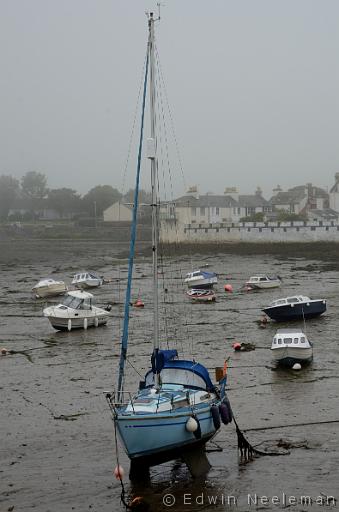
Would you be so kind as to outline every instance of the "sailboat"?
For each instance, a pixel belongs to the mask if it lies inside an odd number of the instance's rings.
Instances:
[[[158,253],[159,225],[158,218],[160,206],[158,196],[156,115],[155,68],[155,53],[154,24],[159,18],[155,19],[153,13],[148,13],[148,42],[143,94],[139,149],[130,247],[129,266],[125,305],[124,323],[121,344],[118,384],[115,392],[106,395],[111,410],[116,431],[131,462],[131,470],[133,465],[144,468],[164,461],[171,460],[189,451],[201,449],[218,431],[222,421],[227,424],[231,419],[231,411],[226,394],[226,371],[219,371],[219,383],[213,383],[206,367],[194,360],[180,359],[177,350],[168,348],[164,350],[160,348],[158,275]],[[125,364],[127,357],[129,326],[129,316],[136,230],[140,168],[142,149],[145,105],[148,77],[149,75],[150,125],[151,135],[147,142],[148,156],[151,166],[152,214],[153,293],[153,349],[150,367],[134,393],[125,390]],[[162,340],[165,346],[169,344],[169,340]]]

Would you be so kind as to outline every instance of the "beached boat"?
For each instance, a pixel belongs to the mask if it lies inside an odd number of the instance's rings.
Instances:
[[[257,276],[253,276],[245,283],[245,287],[248,289],[269,289],[279,287],[281,286],[281,278],[278,276],[272,276],[272,277],[265,275],[255,275]]]
[[[212,288],[218,281],[216,273],[199,270],[192,272],[188,273],[184,281],[188,286],[190,288],[198,289],[200,288],[205,289]]]
[[[194,302],[211,302],[216,300],[216,295],[214,291],[210,289],[191,289],[186,292],[186,293],[189,298]]]
[[[294,320],[298,320],[307,319],[319,316],[326,311],[326,299],[311,299],[306,296],[298,295],[279,299],[274,301],[267,307],[262,310],[272,319],[280,322]]]
[[[86,272],[82,272],[84,273],[79,273],[74,275],[72,282],[72,286],[73,285],[77,288],[84,289],[89,288],[93,288],[101,286],[103,283],[103,278],[99,277],[92,273]]]
[[[47,317],[53,327],[58,330],[86,329],[93,326],[96,327],[106,324],[109,317],[109,308],[103,309],[95,306],[93,302],[93,295],[87,292],[78,290],[76,291],[69,291],[65,297],[62,303],[57,305],[48,307],[43,310],[43,315]]]
[[[59,281],[49,278],[51,279],[44,279],[39,281],[32,289],[32,291],[37,298],[43,298],[61,295],[67,291],[67,287],[64,281]]]
[[[157,181],[157,149],[155,128],[156,124],[155,102],[157,97],[155,93],[154,22],[153,12],[148,17],[149,34],[148,43],[148,53],[143,90],[144,90],[137,175],[135,191],[129,262],[129,268],[125,304],[125,311],[117,390],[106,395],[117,431],[127,454],[131,461],[131,469],[137,465],[143,473],[148,466],[184,455],[188,449],[198,450],[218,432],[223,410],[231,418],[225,388],[227,375],[221,374],[219,383],[213,383],[206,367],[194,360],[180,359],[176,349],[161,350],[160,342],[167,346],[169,340],[160,338],[166,336],[167,331],[162,331],[159,324],[158,249],[159,203]],[[125,365],[128,347],[131,292],[138,203],[139,180],[145,100],[148,74],[150,78],[151,139],[148,140],[148,157],[151,165],[153,274],[153,298],[154,298],[152,323],[153,337],[153,350],[151,358],[151,366],[135,392],[125,391]]]
[[[297,363],[301,365],[307,364],[311,362],[313,358],[313,348],[312,344],[307,337],[302,331],[298,330],[285,329],[283,330],[278,330],[273,339],[271,347],[272,355],[274,361],[283,366],[292,367]]]

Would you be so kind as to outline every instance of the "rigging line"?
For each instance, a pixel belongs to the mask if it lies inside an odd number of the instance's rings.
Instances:
[[[322,425],[323,424],[334,424],[339,423],[338,419],[335,420],[327,420],[310,422],[304,423],[306,422],[300,423],[278,425],[277,425],[262,427],[257,427],[244,429],[245,434],[246,433],[251,431],[255,431],[270,430],[281,428],[288,428],[302,426]]]
[[[131,362],[129,359],[129,358],[126,357],[126,360],[136,373],[142,378],[143,378],[143,376],[135,367]]]
[[[133,269],[135,246],[137,221],[138,203],[140,176],[141,160],[143,141],[143,134],[146,98],[148,71],[148,63],[149,55],[147,51],[147,56],[145,72],[144,86],[143,90],[142,111],[140,131],[139,145],[136,177],[134,199],[133,218],[131,233],[128,273],[128,278],[126,291],[125,306],[123,331],[121,341],[121,352],[119,364],[118,391],[118,398],[121,398],[124,376],[124,366],[127,355],[128,332],[129,324],[129,312],[131,296],[131,290]]]
[[[166,101],[169,114],[169,116],[171,124],[172,133],[174,140],[180,167],[183,181],[184,183],[185,189],[187,189],[187,186],[184,173],[182,164],[182,160],[180,154],[179,146],[177,140],[174,128],[174,123],[169,104],[168,97],[166,89],[165,82],[161,66],[160,61],[159,55],[157,51],[157,48],[155,48],[156,52],[156,55],[158,59],[159,75],[162,81],[164,90],[164,93]]]
[[[145,74],[145,67],[148,61],[148,48],[147,46],[146,54],[143,65],[138,93],[134,116],[131,133],[128,147],[127,156],[124,168],[121,187],[122,195],[126,190],[125,188],[126,184],[127,168],[128,168],[131,152],[132,147],[132,143],[134,134],[138,111],[143,82]]]
[[[173,192],[173,187],[171,171],[170,167],[169,150],[168,140],[166,128],[166,122],[165,117],[164,104],[162,92],[161,80],[157,89],[158,95],[158,102],[161,109],[159,107],[158,113],[159,119],[159,125],[163,127],[165,147],[165,156],[162,150],[162,159],[163,165],[166,159],[166,163],[168,172],[170,187],[170,196],[173,200],[174,195]],[[160,69],[159,55],[157,52],[156,58],[158,69]],[[165,185],[165,164],[163,167],[163,181]],[[167,197],[166,193],[166,189],[164,187],[165,201]],[[162,121],[162,124],[160,124],[160,121]]]
[[[169,149],[168,138],[166,128],[166,121],[164,104],[163,91],[167,104],[167,108],[170,120],[171,121],[172,133],[174,139],[179,163],[183,177],[184,178],[183,169],[178,145],[175,133],[173,119],[171,113],[167,96],[165,84],[161,68],[159,54],[156,48],[156,59],[159,78],[162,80],[162,87],[157,88],[158,94],[158,102],[161,109],[158,110],[159,126],[164,128],[161,132],[163,131],[166,151],[165,158],[167,166],[170,186],[170,195],[173,201],[174,198],[173,183],[171,168],[169,161]],[[174,251],[178,248],[178,227],[176,223],[175,228],[175,235]],[[193,338],[186,327],[186,336],[191,342],[191,353],[193,356]],[[183,280],[182,270],[180,267],[181,285]],[[184,301],[184,309],[187,309],[187,303]],[[164,163],[164,156],[162,150],[162,163]],[[163,177],[165,172],[165,165],[163,165]],[[181,322],[183,327],[185,328],[186,324]],[[162,117],[162,124],[161,122],[160,113]],[[186,187],[185,179],[183,180]]]
[[[163,179],[163,183],[166,184],[165,174],[165,170],[167,170],[167,174],[169,178],[170,192],[169,196],[173,202],[174,195],[173,188],[173,182],[169,154],[169,146],[167,133],[166,126],[166,120],[164,103],[161,84],[160,82],[157,89],[158,93],[157,95],[159,108],[158,109],[158,120],[159,118],[158,126],[161,127],[160,135],[164,140],[164,146],[165,150],[163,149],[163,145],[161,145],[161,163]],[[167,188],[164,186],[163,194],[164,192],[165,202],[167,199]],[[159,70],[159,55],[157,52],[156,59],[158,68]],[[174,326],[177,324],[173,323],[172,325]],[[164,222],[162,226],[164,229]]]

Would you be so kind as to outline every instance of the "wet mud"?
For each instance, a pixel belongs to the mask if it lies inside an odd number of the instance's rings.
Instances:
[[[189,357],[193,356],[213,371],[229,356],[228,393],[237,423],[250,443],[259,450],[279,451],[280,455],[256,457],[248,463],[239,460],[234,422],[224,427],[209,445],[207,455],[212,468],[203,478],[193,479],[180,459],[155,467],[132,482],[125,476],[126,499],[141,497],[151,511],[249,510],[276,510],[303,511],[337,509],[338,503],[319,504],[319,498],[329,496],[339,497],[339,476],[338,319],[339,297],[337,263],[325,247],[308,254],[291,250],[287,253],[223,252],[204,254],[191,251],[163,259],[163,269],[160,274],[161,310],[169,320],[161,325],[161,337]],[[113,425],[104,395],[116,383],[124,296],[127,271],[126,246],[103,242],[21,241],[17,242],[1,242],[0,261],[1,298],[0,345],[10,352],[0,357],[0,510],[48,512],[79,511],[113,512],[125,509],[120,501],[121,486],[112,473],[117,461]],[[57,333],[41,315],[47,301],[34,299],[29,291],[40,278],[49,276],[70,281],[73,273],[83,269],[94,270],[112,281],[93,292],[99,305],[114,303],[107,327]],[[274,299],[296,293],[328,299],[328,310],[322,317],[307,322],[305,331],[314,344],[314,359],[312,364],[298,372],[275,368],[271,362],[270,344],[276,330],[287,326],[269,322],[265,329],[260,328],[261,309]],[[126,389],[134,390],[148,366],[152,345],[152,323],[151,261],[145,247],[139,246],[140,259],[136,262],[133,298],[141,297],[146,306],[143,310],[131,309],[131,333],[126,376]],[[185,295],[182,283],[185,273],[206,264],[219,274],[217,302],[210,304],[191,304]],[[246,293],[240,289],[245,280],[256,273],[279,274],[283,279],[283,289]],[[232,345],[235,341],[255,344],[255,351],[233,352]],[[129,462],[121,447],[118,447],[119,460],[128,475]],[[233,284],[234,293],[226,294],[222,288],[225,283]],[[310,497],[312,502],[301,503],[302,496]],[[289,503],[290,497],[298,499],[298,504]],[[297,321],[294,326],[304,328]]]

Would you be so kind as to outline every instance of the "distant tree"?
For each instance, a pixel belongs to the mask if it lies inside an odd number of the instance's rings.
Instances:
[[[8,216],[9,211],[13,205],[19,191],[19,181],[13,177],[9,175],[0,175],[0,218],[5,220]]]
[[[96,211],[96,216],[102,216],[104,210],[116,202],[121,198],[121,193],[116,189],[109,185],[100,185],[91,189],[82,199],[83,207],[86,212],[92,217]]]
[[[138,198],[140,203],[150,204],[152,199],[151,192],[148,192],[140,188],[139,192],[139,196]],[[134,201],[134,189],[129,189],[124,195],[122,199],[123,202],[129,203],[133,203]]]
[[[75,190],[68,188],[62,188],[58,189],[53,189],[48,192],[47,202],[49,207],[57,211],[62,218],[67,214],[75,213],[79,211],[81,206],[81,199],[79,194],[77,194]]]
[[[256,213],[246,217],[242,217],[240,220],[240,222],[263,222],[264,218],[264,213],[262,212],[258,212]]]
[[[34,200],[38,199],[37,200],[45,198],[48,192],[47,183],[47,179],[45,175],[41,173],[34,171],[29,171],[22,177],[21,181],[21,185],[23,193],[28,197]]]

